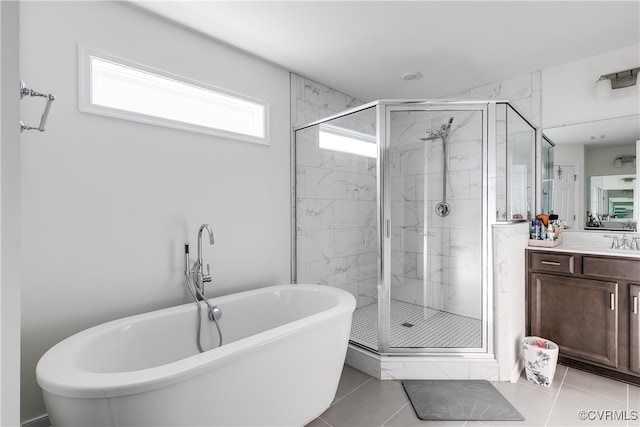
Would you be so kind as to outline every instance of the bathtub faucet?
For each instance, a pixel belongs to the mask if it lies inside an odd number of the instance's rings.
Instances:
[[[209,224],[202,224],[199,229],[198,234],[198,247],[197,258],[196,262],[194,266],[194,271],[196,274],[196,284],[203,295],[204,293],[204,284],[212,281],[212,277],[210,271],[210,266],[211,265],[207,264],[207,272],[205,275],[203,269],[202,246],[202,238],[203,230],[207,231],[209,239],[209,242],[212,246],[214,243],[214,238],[212,230]]]
[[[206,298],[204,294],[204,284],[212,281],[209,264],[207,264],[207,273],[205,274],[203,270],[202,245],[202,238],[203,230],[207,231],[210,245],[214,245],[214,237],[211,227],[207,224],[202,224],[199,229],[198,234],[198,245],[197,258],[192,268],[190,268],[189,255],[189,244],[185,243],[185,275],[187,287],[193,298],[196,304],[198,313],[197,320],[196,344],[199,351],[204,353],[200,338],[202,326],[201,313],[201,301],[205,303],[208,309],[208,318],[215,323],[219,338],[218,346],[221,346],[223,342],[222,332],[218,321],[222,316],[222,312],[220,308],[212,305]]]

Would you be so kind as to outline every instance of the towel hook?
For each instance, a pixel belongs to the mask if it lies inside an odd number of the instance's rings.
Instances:
[[[20,96],[22,100],[25,96],[36,97],[43,97],[47,99],[47,102],[39,124],[37,127],[28,125],[24,121],[20,120],[20,131],[22,132],[25,130],[37,130],[43,132],[45,129],[46,122],[51,108],[51,104],[55,99],[54,95],[41,93],[28,88],[24,81],[22,79],[20,82]]]

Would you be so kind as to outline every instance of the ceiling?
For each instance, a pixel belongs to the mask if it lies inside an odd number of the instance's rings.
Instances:
[[[632,45],[640,43],[640,1],[299,1],[163,1],[133,0],[135,6],[230,45],[366,102],[386,98],[435,98]],[[401,79],[402,74],[417,71],[424,76],[420,79],[407,81]]]

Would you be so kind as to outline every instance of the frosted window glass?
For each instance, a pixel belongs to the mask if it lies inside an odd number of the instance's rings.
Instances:
[[[266,124],[267,108],[266,103],[202,86],[190,81],[161,75],[97,56],[92,53],[84,55],[86,63],[84,93],[81,93],[81,110],[110,116],[199,132],[215,134],[267,144],[267,128]]]
[[[370,136],[328,125],[320,125],[319,136],[319,148],[348,153],[375,158],[377,157],[377,147],[375,138]]]

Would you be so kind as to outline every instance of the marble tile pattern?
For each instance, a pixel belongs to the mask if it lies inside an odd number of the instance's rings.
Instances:
[[[432,113],[428,120],[421,120],[410,114],[396,117],[392,126],[399,143],[390,154],[390,177],[392,208],[392,296],[398,299],[477,318],[481,316],[481,267],[478,252],[481,245],[482,167],[482,151],[477,129],[480,118],[456,113],[449,151],[448,199],[454,210],[446,219],[432,214],[442,191],[442,141],[432,141],[427,148],[419,147],[419,139],[428,129],[435,129],[451,115],[444,111],[440,116]],[[296,149],[296,196],[297,282],[323,283],[343,288],[355,295],[360,308],[377,300],[377,229],[375,160],[348,154],[317,149],[317,127],[298,131]],[[291,125],[295,128],[364,104],[361,101],[291,72]],[[537,71],[529,74],[449,95],[447,99],[508,99],[535,124],[540,124],[540,92],[541,72]],[[498,169],[496,198],[507,206],[506,168]],[[351,117],[348,127],[359,132],[373,132],[373,122]],[[503,152],[506,162],[507,134],[497,140],[499,154]],[[429,242],[427,252],[423,248],[425,240]]]
[[[290,73],[291,95],[291,125],[293,129],[339,113],[348,109],[356,107],[363,104],[363,102],[355,98],[321,84],[298,75],[294,73]]]
[[[454,93],[443,97],[447,99],[466,99],[475,100],[490,99],[507,100],[518,109],[517,110],[530,120],[536,128],[541,126],[541,80],[542,74],[540,70],[532,72],[501,81]]]
[[[296,131],[295,159],[296,163],[296,270],[298,283],[316,283],[339,287],[351,292],[356,298],[358,307],[369,305],[377,300],[378,265],[377,246],[376,159],[319,148],[318,140],[320,125]],[[360,101],[297,75],[291,73],[292,93],[292,123],[294,127],[313,122],[362,104]],[[368,135],[375,135],[375,114],[372,109],[332,120],[331,125]]]
[[[525,319],[523,307],[523,301],[525,301],[525,278],[526,274],[524,253],[528,243],[529,225],[527,221],[518,223],[512,223],[494,224],[492,228],[493,242],[494,269],[493,273],[495,298],[494,314],[496,321],[495,335],[496,339],[495,354],[500,366],[499,377],[501,381],[516,381],[523,367],[522,352],[522,346],[512,343],[521,343],[525,335]]]
[[[420,305],[477,319],[481,319],[482,283],[481,246],[482,194],[482,118],[480,113],[464,111],[410,111],[406,112],[392,112],[390,119],[390,154],[391,227],[392,239],[391,258],[392,298],[404,302]],[[444,153],[442,138],[426,141],[422,139],[439,129],[450,117],[454,118],[447,146],[447,171],[446,201],[451,207],[451,213],[445,217],[437,216],[435,208],[443,199]]]
[[[519,116],[512,114],[503,122],[499,121],[496,134],[496,160],[497,164],[496,173],[496,218],[501,221],[515,219],[517,214],[526,219],[531,213],[531,208],[534,204],[534,178],[535,168],[533,156],[533,150],[535,146],[535,132],[532,128],[520,126],[523,122]]]
[[[494,99],[507,100],[536,127],[541,127],[541,70],[532,72],[501,81],[454,93],[443,97],[447,99],[467,99],[471,100]],[[497,161],[496,185],[497,219],[504,220],[513,213],[507,197],[508,191],[508,185],[506,165],[507,161],[507,141],[506,126],[502,127],[499,124],[496,142],[496,147],[498,156]],[[509,129],[509,143],[515,138],[529,137],[529,133],[525,131],[525,136],[520,132]],[[527,189],[529,200],[533,200],[533,186],[529,185]],[[529,169],[527,179],[527,183],[532,183],[534,170]],[[504,114],[504,122],[506,125],[506,114]]]

